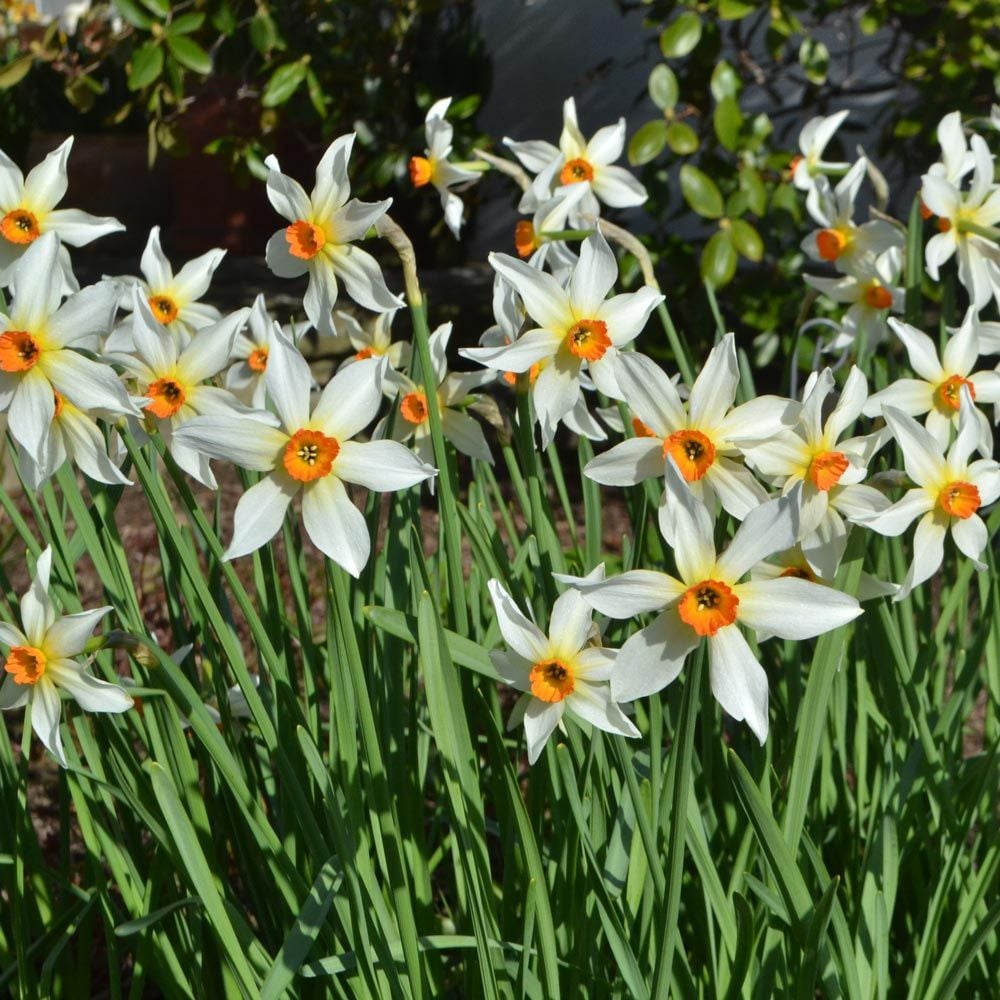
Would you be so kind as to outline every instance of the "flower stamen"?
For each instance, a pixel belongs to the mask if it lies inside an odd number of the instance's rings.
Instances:
[[[576,158],[567,162],[561,170],[559,179],[561,185],[568,185],[593,180],[594,172],[592,165],[586,160],[582,158]]]
[[[948,415],[953,412],[959,411],[961,404],[961,389],[963,385],[967,387],[971,398],[974,402],[976,395],[973,382],[958,375],[953,375],[938,386],[934,395],[938,409]]]
[[[170,378],[161,378],[150,384],[147,388],[145,394],[150,400],[146,407],[147,410],[163,420],[176,414],[185,402],[186,394],[180,383]]]
[[[168,325],[178,318],[179,308],[174,300],[169,296],[161,294],[149,296],[148,303],[156,319],[163,325]]]
[[[669,455],[673,457],[681,473],[687,482],[693,482],[699,480],[704,476],[715,461],[716,450],[712,441],[702,432],[690,428],[675,432],[664,440],[663,449],[664,459]]]
[[[247,358],[247,364],[252,371],[259,373],[263,373],[267,367],[269,352],[267,347],[261,347],[253,350]]]

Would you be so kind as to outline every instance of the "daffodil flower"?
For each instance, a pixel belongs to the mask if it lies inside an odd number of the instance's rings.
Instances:
[[[821,576],[815,569],[801,545],[797,545],[789,549],[777,553],[753,567],[750,574],[752,581],[758,581],[794,577],[831,588],[835,587],[833,576]],[[894,596],[900,585],[879,579],[866,572],[861,572],[855,596],[861,604],[884,596]]]
[[[181,346],[186,346],[195,331],[220,320],[222,315],[217,308],[201,301],[208,289],[215,271],[227,252],[222,249],[213,249],[184,264],[176,275],[162,250],[158,226],[152,228],[140,262],[142,279],[127,277],[119,279],[129,285],[134,284],[139,287],[154,318],[179,339]],[[132,350],[127,338],[131,330],[130,324],[126,324],[105,344],[108,351]],[[132,299],[129,295],[123,305],[130,310]]]
[[[57,266],[60,242],[54,233],[46,233],[33,243],[22,257],[15,272],[13,297],[7,317],[0,314],[0,411],[7,410],[10,430],[17,443],[43,467],[49,460],[47,455],[56,407],[56,393],[84,412],[101,411],[109,415],[140,415],[113,368],[84,356],[75,348],[93,343],[110,329],[122,290],[116,282],[104,281],[76,293],[60,305],[61,294]]]
[[[675,519],[674,553],[679,578],[651,570],[634,570],[604,581],[558,577],[578,588],[591,607],[613,618],[628,618],[642,613],[659,612],[653,622],[632,635],[620,650],[611,682],[611,698],[624,703],[658,692],[677,677],[688,654],[707,638],[711,689],[724,710],[736,720],[745,720],[762,744],[768,734],[768,680],[738,625],[743,625],[766,635],[795,640],[807,639],[845,624],[862,613],[857,599],[797,577],[740,582],[761,560],[794,545],[799,534],[796,493],[759,505],[747,515],[725,552],[716,553],[713,522],[705,505],[694,496],[671,457],[667,467],[665,481]]]
[[[278,532],[292,498],[302,491],[302,517],[306,533],[320,550],[357,578],[368,559],[371,545],[366,521],[347,493],[345,482],[382,492],[408,488],[438,473],[398,442],[382,440],[362,442],[352,439],[375,419],[381,400],[386,361],[372,358],[340,370],[327,385],[310,413],[311,374],[307,362],[285,335],[274,332],[265,377],[270,402],[278,416],[280,427],[226,414],[192,420],[176,431],[175,439],[209,457],[232,461],[243,467],[267,474],[241,497],[235,512],[233,536],[224,558],[231,559],[257,550]]]
[[[551,442],[558,424],[580,399],[580,375],[584,365],[597,388],[614,399],[624,398],[616,377],[620,349],[639,335],[653,309],[664,297],[647,285],[636,292],[605,298],[618,277],[617,260],[603,236],[597,232],[584,241],[579,262],[565,289],[555,277],[511,256],[493,253],[489,258],[493,268],[519,292],[529,316],[538,324],[509,345],[495,348],[473,348],[460,351],[462,355],[501,372],[526,372],[536,363],[542,366],[531,392],[544,446]]]
[[[54,409],[47,447],[41,454],[33,455],[18,445],[18,465],[27,485],[37,490],[68,460],[93,480],[113,485],[132,485],[118,467],[124,456],[120,441],[113,437],[119,446],[113,459],[101,429],[92,415],[71,403],[60,392],[54,391]]]
[[[994,183],[994,162],[985,141],[978,134],[971,138],[971,149],[975,164],[969,191],[962,193],[957,182],[932,173],[925,174],[922,179],[921,198],[927,209],[937,217],[938,232],[925,246],[926,271],[935,281],[939,280],[939,269],[957,252],[959,278],[978,312],[996,292],[1000,277],[995,268],[992,272],[988,264],[1000,257],[1000,247],[997,242],[974,231],[970,226],[992,228],[1000,221],[1000,191]]]
[[[77,209],[56,209],[67,192],[68,180],[66,166],[73,142],[71,136],[32,169],[26,177],[7,155],[0,150],[0,285],[7,286],[12,281],[16,264],[32,244],[44,233],[54,233],[61,241],[56,265],[63,281],[61,292],[77,291],[79,286],[74,276],[65,245],[83,246],[102,236],[124,230],[124,226],[116,219],[109,217],[97,217]]]
[[[492,464],[492,454],[479,423],[462,410],[466,404],[475,405],[478,398],[472,392],[494,377],[493,372],[449,373],[446,354],[453,324],[447,323],[435,329],[429,340],[431,362],[437,389],[437,400],[443,434],[461,454]],[[395,388],[400,399],[399,412],[392,429],[393,438],[403,443],[412,439],[415,453],[423,463],[433,463],[433,448],[430,433],[427,398],[423,385],[417,385],[405,374],[387,370],[386,382]],[[429,484],[433,492],[433,479]]]
[[[480,347],[494,348],[510,345],[516,340],[525,322],[526,314],[523,303],[514,288],[497,273],[494,280],[493,309],[496,322],[480,336]],[[606,440],[608,434],[589,411],[586,400],[582,394],[572,408],[562,417],[562,421],[571,432],[594,441]],[[545,362],[537,362],[526,372],[518,373],[507,371],[499,373],[499,379],[516,392],[530,392]],[[531,265],[541,269],[546,259],[550,265],[555,261],[539,252],[530,259]],[[580,379],[581,389],[593,390],[593,383],[581,372]],[[578,259],[569,251],[572,263],[567,273],[571,273]],[[546,244],[542,249],[554,248],[558,244]],[[558,280],[558,271],[552,271]]]
[[[892,537],[902,534],[916,518],[920,518],[913,539],[914,556],[902,586],[894,599],[901,600],[935,573],[943,561],[945,536],[950,533],[958,549],[975,563],[978,570],[987,568],[980,558],[988,542],[987,528],[977,511],[1000,498],[1000,465],[989,457],[969,463],[970,458],[978,443],[979,427],[972,415],[971,399],[961,408],[959,433],[946,455],[940,443],[910,416],[892,406],[883,406],[883,414],[902,451],[905,471],[916,486],[894,504],[862,522],[874,531]],[[961,392],[968,396],[968,389],[962,386]]]
[[[928,168],[928,175],[942,178],[952,184],[956,184],[975,167],[975,159],[969,147],[962,125],[960,111],[954,111],[945,115],[938,124],[936,133],[942,154],[942,160]]]
[[[347,165],[355,138],[353,133],[334,139],[317,166],[315,187],[309,196],[295,180],[281,173],[277,159],[271,155],[265,162],[268,167],[267,193],[272,205],[290,224],[273,235],[266,246],[267,264],[278,277],[291,278],[309,274],[309,281],[303,302],[306,315],[318,332],[326,336],[335,336],[332,312],[338,298],[338,280],[343,282],[348,293],[358,304],[375,312],[394,310],[404,305],[400,297],[389,291],[377,261],[369,254],[355,245],[386,212],[391,204],[391,198],[374,204],[348,199],[350,192]]]
[[[232,345],[230,359],[232,363],[225,375],[225,387],[242,401],[255,409],[264,409],[267,392],[264,379],[273,330],[282,329],[268,314],[264,296],[260,292],[251,307],[246,329],[237,333]],[[296,344],[309,328],[309,323],[291,323],[285,327],[283,332]]]
[[[818,116],[810,119],[802,129],[798,140],[800,153],[794,158],[790,166],[793,183],[796,188],[807,192],[807,207],[812,213],[817,204],[817,180],[827,173],[839,173],[847,170],[850,164],[843,162],[827,162],[822,159],[827,146],[840,126],[849,114],[849,110],[845,109],[828,116]]]
[[[20,600],[21,628],[0,622],[0,641],[10,648],[4,666],[5,674],[0,691],[0,708],[7,710],[28,706],[32,727],[42,742],[63,767],[67,766],[60,730],[62,690],[70,695],[85,711],[121,713],[133,706],[133,699],[118,686],[95,678],[78,659],[93,629],[112,608],[107,606],[58,618],[48,591],[52,554],[51,548],[46,548],[38,558],[31,586]]]
[[[430,184],[439,192],[446,225],[456,239],[458,239],[463,221],[464,206],[461,198],[451,189],[456,185],[467,187],[480,179],[481,172],[447,162],[452,152],[453,127],[444,119],[452,99],[448,97],[435,102],[428,111],[425,121],[427,147],[424,156],[412,156],[409,162],[409,173],[412,185],[417,188]]]
[[[530,189],[521,200],[518,211],[530,213],[553,195],[572,198],[570,222],[575,226],[595,220],[600,214],[600,202],[616,209],[642,205],[649,197],[644,187],[626,169],[612,165],[621,158],[624,148],[626,127],[624,118],[620,118],[616,124],[599,129],[588,143],[579,128],[574,98],[568,98],[563,105],[563,127],[558,148],[544,140],[520,142],[505,138],[504,142],[525,167],[537,176]]]
[[[893,247],[877,256],[867,253],[855,263],[851,273],[837,278],[803,275],[805,282],[833,301],[850,306],[839,321],[840,333],[827,344],[826,351],[837,351],[850,348],[861,338],[869,351],[887,339],[887,319],[890,312],[903,312],[905,291],[898,283],[902,257],[899,247]]]
[[[919,378],[903,378],[870,397],[863,412],[870,417],[880,416],[883,406],[889,405],[912,417],[927,413],[925,428],[943,449],[951,442],[953,428],[958,428],[964,397],[961,390],[967,389],[971,417],[978,429],[977,449],[986,457],[993,453],[993,434],[989,419],[975,404],[980,403],[1000,403],[1000,373],[986,370],[973,372],[978,358],[978,340],[974,323],[974,311],[970,309],[957,333],[947,341],[940,358],[932,339],[914,327],[898,320],[890,319],[889,324],[906,348],[910,365]]]
[[[801,242],[801,248],[812,260],[832,263],[842,273],[854,274],[866,259],[877,256],[894,246],[902,246],[903,234],[889,222],[877,218],[859,226],[853,221],[855,201],[867,168],[867,160],[861,157],[848,171],[833,190],[825,176],[817,177],[807,206],[813,218],[822,228],[807,235]]]
[[[342,366],[370,358],[386,357],[389,369],[399,371],[409,366],[413,348],[409,341],[392,341],[391,329],[397,310],[387,312],[376,314],[370,325],[363,325],[353,316],[348,313],[340,311],[335,312],[335,320],[339,331],[343,334],[354,353],[342,362]],[[387,386],[387,390],[391,390],[391,386]]]
[[[505,683],[523,693],[515,705],[508,722],[508,730],[524,723],[529,763],[534,764],[555,728],[561,724],[565,714],[604,731],[630,737],[640,736],[639,732],[610,696],[607,681],[615,672],[615,651],[598,645],[599,639],[590,606],[576,591],[570,590],[560,596],[553,606],[547,635],[521,611],[499,581],[494,579],[488,585],[501,634],[508,647],[506,651],[492,651],[489,656],[497,672]]]
[[[145,397],[144,412],[152,417],[173,458],[184,471],[208,487],[216,489],[216,481],[206,457],[183,444],[176,436],[177,429],[195,416],[257,412],[246,407],[230,392],[217,386],[203,384],[223,369],[229,361],[232,345],[238,331],[246,323],[250,310],[245,308],[199,330],[182,350],[177,341],[154,317],[140,290],[133,287],[133,333],[135,353],[114,356],[136,380],[141,396]]]
[[[663,476],[666,463],[672,458],[693,492],[713,511],[717,500],[728,513],[741,520],[767,498],[767,493],[741,461],[741,442],[768,439],[793,418],[799,405],[775,396],[762,396],[734,408],[739,376],[734,336],[730,333],[714,347],[692,387],[686,409],[677,388],[655,362],[635,352],[621,356],[618,377],[623,397],[634,414],[633,429],[637,434],[590,461],[584,469],[585,475],[603,485],[626,486]],[[665,495],[660,520],[666,538],[673,538],[670,496]]]

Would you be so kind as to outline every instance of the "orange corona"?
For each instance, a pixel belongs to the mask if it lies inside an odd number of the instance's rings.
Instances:
[[[179,308],[173,299],[166,295],[152,295],[147,301],[156,319],[163,325],[167,325],[177,319],[179,312]]]
[[[943,487],[939,494],[938,501],[941,508],[946,514],[965,520],[975,514],[981,505],[981,498],[978,488],[973,484],[965,482],[952,482]]]
[[[593,180],[594,174],[593,166],[586,160],[581,158],[577,158],[567,162],[563,167],[560,173],[560,185],[568,185]]]
[[[964,384],[967,388],[973,401],[976,397],[975,389],[972,382],[957,375],[953,375],[938,386],[934,394],[934,398],[938,408],[947,412],[956,412],[960,409],[961,401],[961,389]]]
[[[863,300],[870,308],[878,310],[888,309],[892,304],[892,294],[886,287],[877,282],[872,282],[865,290],[863,294]]]
[[[828,261],[836,261],[844,252],[848,243],[848,239],[845,233],[839,229],[831,228],[822,230],[816,236],[817,249],[821,258]]]
[[[516,224],[514,240],[517,253],[522,259],[530,257],[533,252],[538,249],[539,245],[533,223],[527,220],[521,220]]]
[[[253,372],[263,373],[267,367],[269,352],[267,347],[254,349],[247,358],[247,364]]]
[[[843,453],[835,451],[827,451],[818,453],[813,456],[808,469],[808,478],[818,490],[825,492],[837,484],[849,466],[849,460]]]
[[[678,613],[682,620],[693,628],[698,635],[709,636],[716,634],[720,628],[732,624],[736,619],[739,599],[728,585],[720,581],[708,579],[689,588],[682,597],[678,605]]]
[[[11,648],[10,653],[5,663],[5,670],[11,674],[14,682],[21,685],[35,685],[45,673],[47,662],[47,656],[40,650],[31,646],[16,646]]]
[[[324,477],[331,472],[333,464],[340,450],[338,441],[316,430],[300,429],[291,438],[284,449],[283,466],[292,478],[300,482],[310,482]]]
[[[30,333],[23,331],[9,330],[0,335],[0,370],[11,373],[27,371],[33,367],[39,359],[41,351],[37,341]]]
[[[699,480],[704,476],[715,461],[716,449],[711,440],[702,432],[692,429],[684,429],[674,433],[664,440],[663,449],[664,458],[671,454],[679,470],[687,482],[693,482]]]
[[[428,415],[426,395],[418,391],[407,394],[400,403],[400,411],[403,417],[412,424],[419,425],[427,421]]]
[[[433,175],[433,166],[428,158],[417,156],[410,157],[408,168],[411,182],[413,186],[417,188],[422,187],[431,182]]]
[[[286,241],[288,242],[290,254],[302,260],[310,260],[317,256],[323,248],[326,242],[326,235],[322,228],[305,220],[298,220],[286,228]]]
[[[573,325],[566,334],[566,341],[569,349],[575,356],[588,361],[595,361],[600,360],[612,345],[607,332],[607,326],[603,321],[592,319],[582,319]]]
[[[0,221],[0,232],[10,242],[23,245],[33,242],[41,234],[37,219],[32,212],[22,209],[16,209],[7,213]]]
[[[161,378],[150,384],[144,394],[151,400],[145,409],[161,419],[169,418],[178,412],[185,402],[186,394],[182,386],[175,379]]]
[[[531,691],[536,698],[550,703],[561,701],[575,689],[575,679],[572,669],[564,660],[552,659],[538,662],[532,666],[529,676]]]

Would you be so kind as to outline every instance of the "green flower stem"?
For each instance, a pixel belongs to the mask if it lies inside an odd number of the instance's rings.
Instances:
[[[685,384],[689,386],[693,385],[695,378],[694,371],[685,346],[682,342],[668,309],[664,300],[657,307],[657,312]]]

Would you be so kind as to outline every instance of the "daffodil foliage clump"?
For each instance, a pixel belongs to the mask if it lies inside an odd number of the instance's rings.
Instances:
[[[445,98],[427,114],[427,146],[409,164],[413,184],[435,188],[450,232],[461,235],[464,189],[495,169],[522,188],[513,254],[493,253],[495,324],[486,332],[430,323],[411,242],[380,203],[350,197],[351,134],[329,145],[309,191],[270,158],[266,191],[279,218],[265,252],[272,271],[303,293],[295,323],[274,321],[262,296],[227,316],[209,304],[220,250],[174,266],[152,230],[136,274],[80,288],[73,268],[82,247],[121,224],[62,206],[70,142],[24,174],[0,158],[0,405],[7,421],[0,628],[6,734],[0,745],[0,984],[17,997],[850,997],[996,995],[999,848],[996,826],[1000,618],[996,549],[1000,468],[994,456],[1000,388],[1000,197],[994,154],[1000,118],[940,122],[941,161],[926,166],[908,219],[860,211],[874,169],[828,152],[844,113],[809,121],[787,166],[810,215],[800,328],[818,345],[811,370],[754,371],[710,284],[704,290],[720,323],[711,353],[695,358],[669,316],[671,275],[656,275],[643,245],[606,214],[643,205],[645,189],[621,164],[624,120],[585,135],[569,99],[560,141],[507,139],[510,157],[484,151],[457,158]],[[314,329],[344,355],[321,385],[302,352]],[[627,256],[645,280],[623,291],[618,267]],[[403,281],[381,263],[396,253]]]

